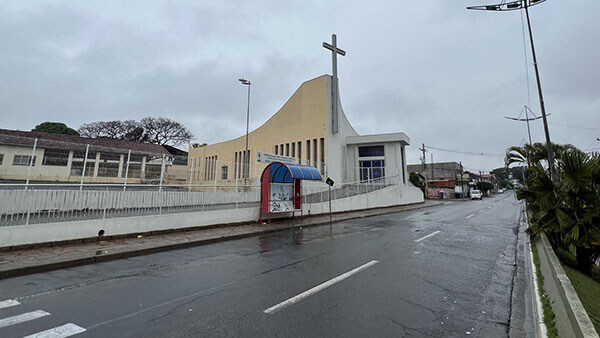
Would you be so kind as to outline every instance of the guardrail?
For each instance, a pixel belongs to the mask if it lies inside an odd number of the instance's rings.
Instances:
[[[110,185],[87,185],[85,190],[79,190],[79,186],[47,185],[29,185],[29,190],[17,189],[0,189],[0,226],[21,225],[119,217],[148,215],[179,212],[185,212],[245,208],[258,206],[260,196],[258,187],[250,186],[239,187],[235,190],[218,190],[213,186],[209,187],[201,186],[191,188],[187,186],[162,186],[161,188],[144,186],[135,187],[129,186],[127,191],[123,191],[121,187]]]
[[[120,184],[85,184],[82,190],[79,184],[28,184],[25,190],[23,184],[0,184],[0,226],[9,226],[111,218],[150,215],[159,215],[167,213],[193,212],[258,207],[260,200],[260,186],[250,185],[241,186],[191,185],[147,185],[133,184],[125,186]],[[365,182],[344,183],[331,190],[331,199],[334,200],[364,194],[400,183],[399,177],[393,176]],[[303,204],[328,202],[329,197],[328,186],[322,182],[302,187]]]

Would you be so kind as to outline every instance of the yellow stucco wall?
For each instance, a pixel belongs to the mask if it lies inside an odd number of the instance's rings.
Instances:
[[[0,180],[14,180],[25,181],[29,175],[30,181],[65,182],[81,182],[81,175],[72,176],[70,163],[63,166],[43,165],[44,149],[40,147],[35,150],[35,162],[29,173],[29,165],[13,165],[14,155],[24,155],[31,156],[32,152],[32,148],[20,146],[4,145],[0,145],[0,154],[3,158],[0,164]],[[84,178],[84,183],[124,183],[124,169],[119,177],[105,177],[99,176],[95,177],[86,175]],[[177,172],[171,173],[170,166],[167,166],[167,174],[173,176],[172,182],[181,181],[186,181],[185,177],[187,177],[185,172],[175,178]],[[137,178],[129,176],[127,180],[127,184],[139,184],[146,183],[146,179]],[[90,158],[85,166],[94,166],[95,160]],[[69,153],[69,149],[64,149],[65,155]],[[151,167],[149,163],[145,167],[147,168]],[[126,160],[126,155],[121,156]],[[158,166],[155,162],[154,167]]]
[[[267,164],[263,163],[256,163],[256,151],[275,153],[275,146],[295,142],[302,142],[301,153],[302,164],[306,166],[307,152],[306,141],[311,139],[311,164],[314,157],[314,149],[313,140],[317,139],[318,162],[326,161],[327,157],[327,115],[329,100],[327,87],[328,75],[324,75],[303,83],[282,107],[282,108],[260,127],[249,133],[249,148],[251,156],[250,161],[249,176],[250,180],[258,178]],[[188,166],[193,165],[194,174],[192,182],[201,184],[215,181],[214,179],[205,179],[206,157],[217,156],[216,173],[216,183],[221,184],[234,182],[234,172],[235,152],[242,152],[245,148],[245,135],[235,139],[219,143],[194,148],[190,145]],[[227,180],[221,180],[221,169],[224,165],[228,166]],[[321,154],[320,139],[324,142],[324,154]],[[298,154],[296,149],[296,159]]]

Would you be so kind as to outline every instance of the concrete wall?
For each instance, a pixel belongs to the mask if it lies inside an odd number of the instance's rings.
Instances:
[[[560,337],[598,337],[593,325],[582,304],[575,290],[566,274],[546,237],[543,234],[536,243],[540,264],[540,269],[544,279],[544,290],[550,299],[551,306],[555,316],[554,320]]]
[[[15,155],[21,155],[32,156],[32,147],[23,147],[4,145],[0,145],[0,154],[4,155],[3,161],[0,167],[0,178],[5,179],[26,179],[29,166],[13,165],[13,160]],[[36,148],[35,155],[35,161],[34,165],[31,169],[31,179],[38,179],[42,178],[48,181],[63,181],[70,176],[70,166],[54,166],[42,165],[44,149]]]
[[[339,114],[338,119],[338,133],[333,134],[331,125],[332,119],[332,98],[331,94],[332,76],[327,75],[327,80],[327,125],[326,129],[327,135],[327,158],[328,168],[327,175],[332,178],[335,182],[348,182],[353,181],[349,174],[349,169],[344,171],[343,168],[351,168],[356,166],[357,160],[352,157],[353,153],[347,149],[345,142],[346,136],[357,136],[358,134],[354,129],[348,120],[344,112],[339,92],[337,97]]]
[[[349,144],[345,146],[346,150],[346,171],[344,175],[345,180],[341,182],[355,182],[360,181],[359,162],[361,160],[358,149],[362,146],[377,145],[384,145],[385,175],[387,177],[399,177],[401,182],[404,182],[402,169],[403,165],[402,151],[403,145],[399,142],[377,142],[370,144]],[[361,159],[365,160],[368,158],[363,158]]]
[[[4,247],[96,237],[101,229],[105,231],[105,236],[118,235],[191,227],[196,226],[253,221],[259,220],[259,207],[196,212],[174,213],[160,215],[140,216],[54,223],[49,223],[30,225],[6,226],[0,227],[0,247]],[[332,201],[332,211],[336,212],[406,204],[419,203],[424,201],[422,192],[409,184],[408,186],[400,185],[388,187],[363,194],[339,199]],[[303,214],[308,215],[328,213],[328,202],[305,204]]]
[[[332,201],[332,212],[339,212],[364,209],[408,204],[421,203],[425,201],[421,190],[409,184],[408,186],[396,185],[377,190],[369,193],[333,200]],[[308,215],[320,214],[329,212],[329,203],[327,201],[320,203],[303,204],[303,214]]]
[[[328,102],[328,88],[329,76],[324,75],[314,79],[304,82],[281,108],[273,116],[257,129],[249,133],[248,139],[250,154],[250,164],[249,175],[252,182],[256,182],[267,164],[256,162],[256,151],[274,153],[275,145],[285,145],[293,142],[302,144],[301,149],[302,154],[301,159],[303,165],[307,164],[307,152],[306,141],[311,140],[311,165],[314,154],[313,141],[324,138],[325,154],[321,154],[320,143],[318,149],[319,169],[322,158],[327,158],[327,142],[326,121]],[[245,151],[245,135],[235,139],[196,148],[190,147],[189,152],[188,165],[192,165],[192,158],[194,163],[194,183],[202,184],[208,182],[204,179],[205,157],[217,156],[216,184],[234,184],[235,152]],[[221,180],[221,169],[224,165],[228,166],[228,180]],[[298,152],[296,148],[296,158],[298,158]]]
[[[179,229],[188,227],[227,223],[245,222],[258,219],[258,208],[243,208],[234,210],[219,210],[199,212],[175,213],[159,215],[128,217],[99,220],[94,220],[39,224],[33,225],[0,227],[0,247],[4,247],[88,238],[97,237],[100,230],[105,230],[105,236],[131,234],[170,229]]]
[[[425,173],[428,180],[439,178],[454,178],[456,174],[459,178],[461,174],[461,168],[459,163],[455,162],[447,162],[433,163],[433,170],[434,176],[432,179],[432,164],[428,162],[425,166]],[[408,172],[415,172],[419,173],[423,175],[423,168],[421,164],[412,164],[407,166]]]
[[[45,149],[41,147],[37,147],[35,153],[35,159],[34,166],[31,166],[30,181],[56,182],[81,182],[81,175],[71,176],[72,156],[72,151],[65,149],[65,155],[68,156],[68,164],[63,166],[43,165],[43,161]],[[0,154],[3,154],[3,160],[0,166],[0,179],[7,180],[14,180],[23,181],[27,179],[29,169],[29,165],[13,165],[14,155],[21,155],[32,156],[32,147],[16,146],[4,144],[0,146]],[[116,177],[84,176],[84,183],[124,183],[124,179],[125,171],[121,162],[119,168],[120,175],[115,175]],[[97,176],[97,168],[96,164],[100,158],[100,152],[97,152],[97,158],[92,158],[87,160],[86,166],[96,167],[93,171]],[[127,180],[128,184],[136,184],[143,183],[144,179],[130,175]],[[160,160],[154,162],[153,166],[160,166]],[[126,160],[127,156],[121,154],[121,161]],[[185,181],[186,173],[178,175],[183,177],[183,181]],[[187,167],[180,169],[186,171]],[[146,164],[147,169],[151,164]]]

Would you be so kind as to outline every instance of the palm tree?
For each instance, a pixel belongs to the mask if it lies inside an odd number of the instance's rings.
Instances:
[[[539,162],[529,168],[527,187],[517,190],[517,198],[527,200],[531,224],[528,232],[533,235],[545,233],[554,247],[568,250],[574,248],[579,270],[590,275],[592,264],[600,255],[600,158],[597,154],[589,155],[571,146],[562,146],[558,152],[557,161],[557,174],[559,178],[556,183],[552,182],[547,172]]]
[[[514,163],[519,163],[524,164],[535,165],[544,161],[547,165],[547,149],[544,143],[537,142],[531,145],[530,144],[526,144],[521,147],[514,146],[507,148],[505,159],[505,163],[507,167]],[[567,144],[562,145],[553,143],[552,145],[555,156],[558,159],[562,153],[569,150],[581,151],[573,145]]]

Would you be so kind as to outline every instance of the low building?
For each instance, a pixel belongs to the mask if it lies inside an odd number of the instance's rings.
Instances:
[[[268,163],[259,162],[258,153],[264,153],[286,157],[288,161],[302,165],[313,166],[318,169],[324,178],[331,177],[336,183],[357,182],[366,182],[383,179],[396,179],[400,184],[407,185],[405,148],[410,142],[409,136],[401,132],[385,134],[359,135],[349,122],[341,107],[339,96],[332,94],[332,76],[324,75],[303,83],[282,107],[266,123],[248,134],[248,151],[245,150],[246,144],[246,135],[228,141],[207,145],[192,144],[189,148],[190,159],[188,163],[193,172],[192,182],[201,184],[206,183],[222,185],[236,184],[240,180],[256,185],[262,172]]]
[[[126,175],[128,183],[154,183],[159,181],[163,162],[166,168],[171,164],[171,155],[164,147],[159,145],[104,138],[90,138],[68,135],[0,129],[0,182],[19,182],[27,180],[46,182],[80,182],[83,174],[85,182],[108,183],[124,183]]]
[[[428,195],[431,199],[440,197],[447,198],[456,198],[467,197],[473,182],[469,172],[465,170],[459,162],[439,162],[437,163],[428,163],[424,165],[420,164],[411,164],[407,166],[409,172],[417,173],[422,177],[426,177],[428,185]]]

